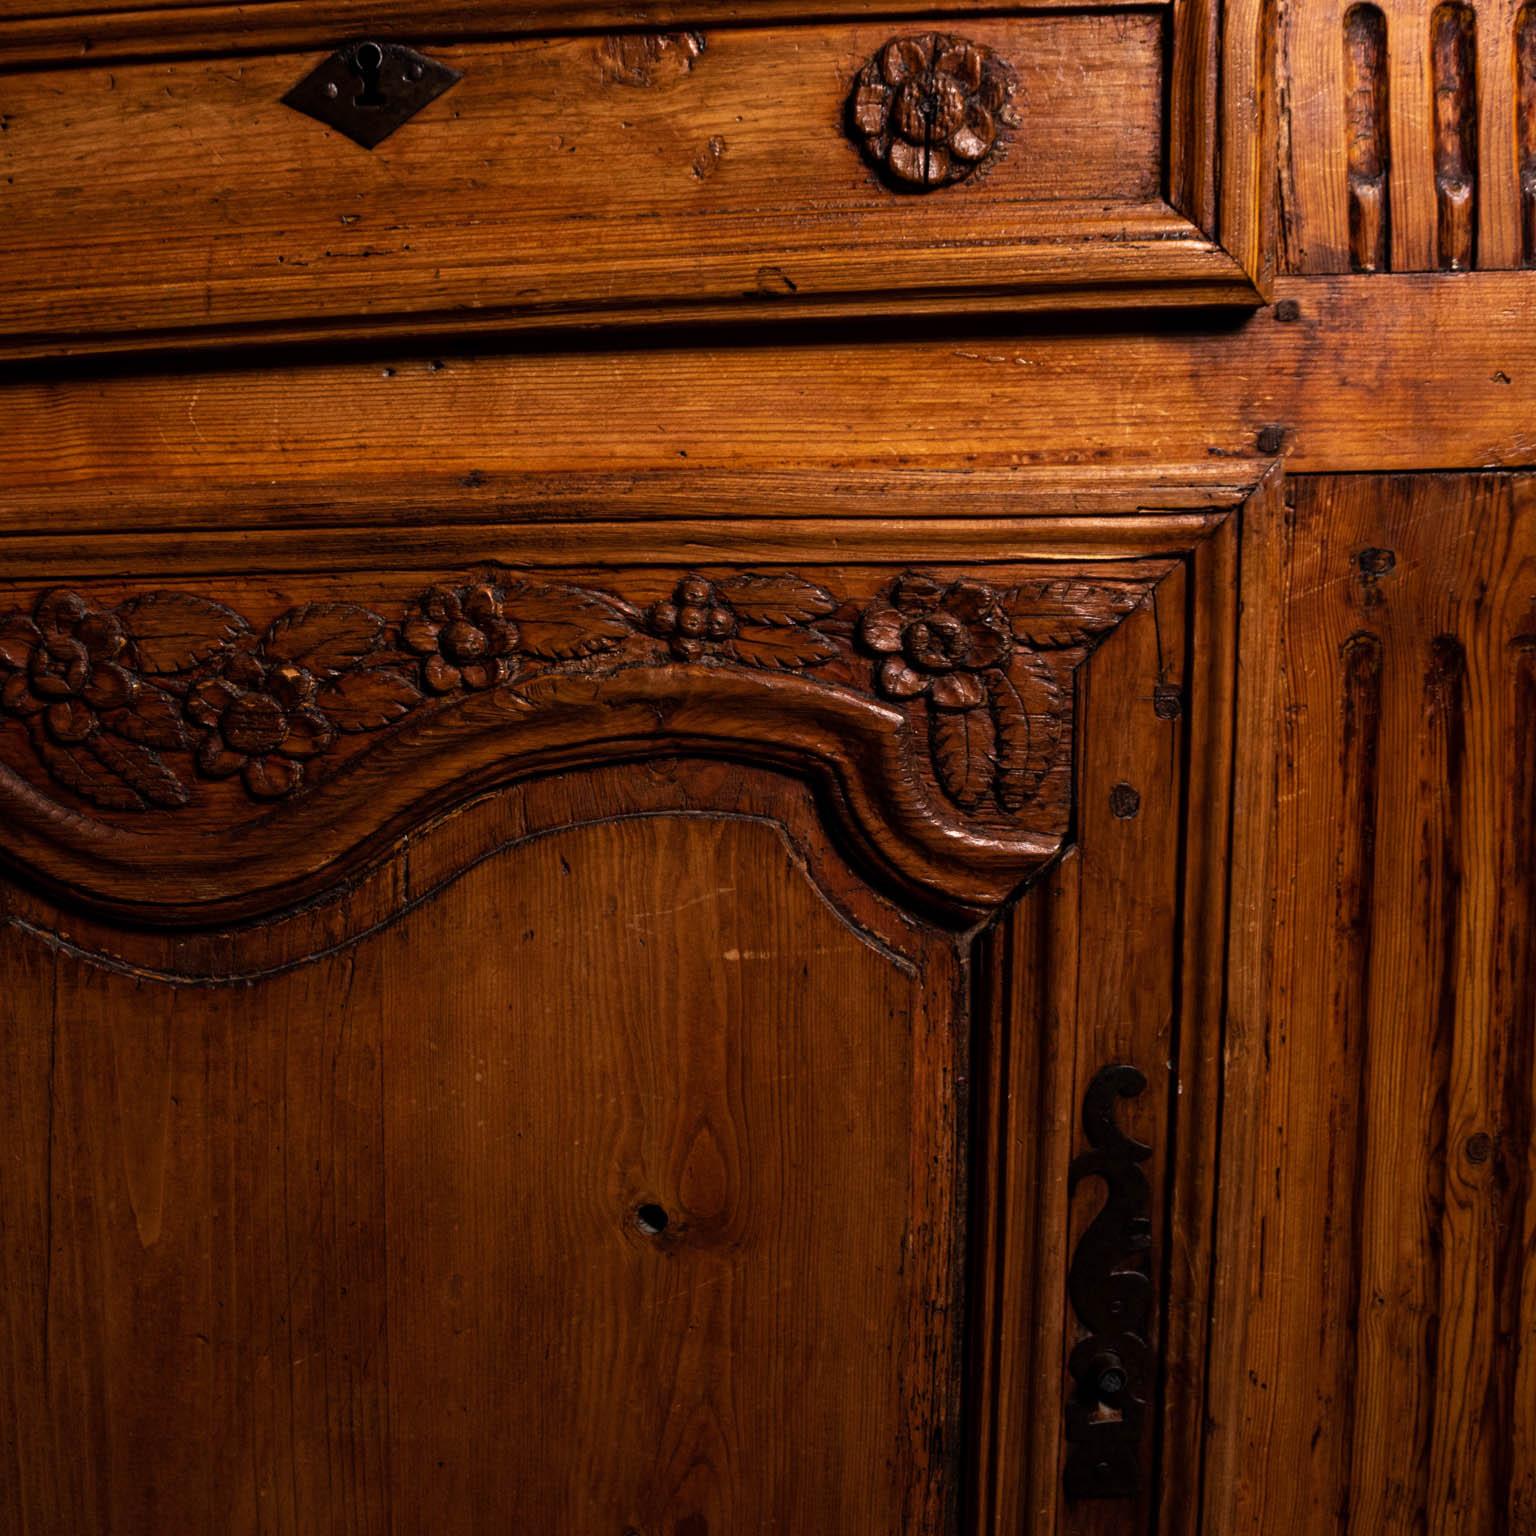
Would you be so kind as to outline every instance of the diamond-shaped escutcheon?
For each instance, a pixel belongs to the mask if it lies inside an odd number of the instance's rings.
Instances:
[[[333,128],[366,149],[373,149],[461,78],[461,73],[402,44],[365,41],[343,46],[319,64],[283,97],[283,103]]]

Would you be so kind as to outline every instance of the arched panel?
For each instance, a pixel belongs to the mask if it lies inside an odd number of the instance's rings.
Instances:
[[[63,1261],[12,1275],[23,1505],[75,1529],[252,1531],[287,1522],[306,1528],[712,1529],[766,1521],[825,1532],[940,1528],[956,1488],[964,990],[960,947],[870,898],[822,840],[802,789],[776,775],[702,764],[653,779],[623,767],[497,795],[437,824],[387,867],[394,896],[426,886],[398,917],[337,950],[338,913],[306,913],[313,961],[174,982],[42,931],[5,931],[7,1110],[18,1171],[0,1198],[7,1234]],[[49,1061],[50,1117],[34,1117],[37,1068]],[[736,795],[731,815],[687,809],[693,799]],[[487,837],[521,824],[523,839],[475,857]],[[259,934],[222,938],[226,953],[259,953]],[[189,941],[151,933],[165,965]],[[632,814],[590,819],[594,797]]]

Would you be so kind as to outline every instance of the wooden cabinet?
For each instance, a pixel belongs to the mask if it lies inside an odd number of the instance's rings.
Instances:
[[[259,2],[157,9],[0,4],[0,1043],[0,1534],[25,1536],[291,1536],[535,1532],[559,1536],[1368,1536],[1536,1533],[1530,1239],[1535,573],[1529,475],[1536,364],[1518,199],[1528,16],[1206,4],[1045,6],[1009,13],[751,1],[712,18],[670,6]],[[1421,26],[1446,85],[1439,117],[1395,82]],[[1476,156],[1462,59],[1480,51]]]

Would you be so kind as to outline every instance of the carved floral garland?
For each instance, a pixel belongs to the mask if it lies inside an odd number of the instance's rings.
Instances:
[[[239,780],[259,800],[281,800],[310,784],[343,735],[381,731],[428,707],[553,671],[632,663],[724,664],[794,673],[867,657],[875,692],[926,710],[935,777],[958,806],[1018,812],[1056,761],[1062,722],[1061,687],[1040,652],[1085,647],[1117,621],[1136,595],[1072,581],[1043,580],[1001,592],[974,580],[941,581],[912,571],[890,583],[851,623],[835,617],[845,605],[826,589],[791,572],[713,578],[681,576],[671,596],[644,609],[608,591],[508,577],[433,586],[414,600],[398,624],[353,603],[313,603],[290,609],[261,633],[225,604],[182,592],[155,591],[100,609],[72,590],[50,590],[26,613],[0,616],[0,714],[27,724],[36,755],[55,780],[97,806],[119,811],[178,808],[191,802],[195,777]],[[187,766],[168,764],[164,753],[188,754]],[[1063,618],[1030,618],[1043,609],[1065,611]]]

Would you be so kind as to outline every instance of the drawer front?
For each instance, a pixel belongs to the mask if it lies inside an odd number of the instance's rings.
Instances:
[[[1105,9],[923,22],[863,17],[817,23],[424,43],[411,54],[378,43],[252,54],[33,64],[6,77],[0,155],[8,211],[0,244],[0,334],[12,353],[365,330],[839,310],[933,309],[1155,298],[1232,299],[1252,294],[1236,262],[1170,201],[1168,159],[1182,91],[1172,85],[1181,36],[1163,8]]]

